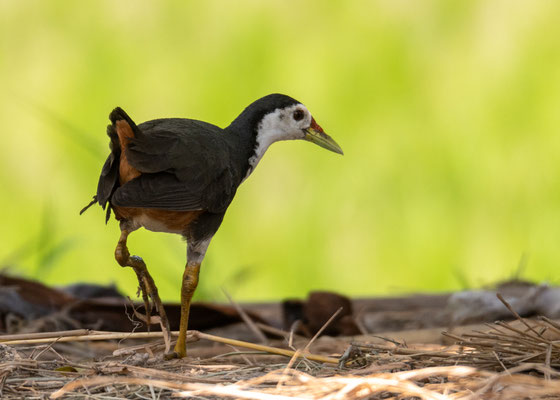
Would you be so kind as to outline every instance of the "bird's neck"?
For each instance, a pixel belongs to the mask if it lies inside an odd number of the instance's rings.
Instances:
[[[269,147],[273,143],[280,140],[282,132],[272,127],[262,123],[260,123],[256,128],[250,129],[237,133],[237,136],[243,138],[241,139],[243,151],[242,151],[245,163],[244,164],[244,170],[242,182],[249,177],[249,176],[255,169]]]
[[[239,174],[240,181],[239,183],[243,182],[253,171],[267,149],[262,147],[262,145],[257,142],[255,134],[249,134],[249,132],[229,128],[228,126],[224,135],[231,144],[231,157]]]
[[[277,140],[274,135],[270,135],[262,134],[261,135],[257,134],[254,147],[252,153],[248,159],[249,166],[245,176],[244,180],[248,178],[248,177],[254,170],[264,155],[269,146]]]
[[[244,110],[226,129],[226,134],[229,139],[235,142],[234,146],[237,160],[241,166],[242,182],[252,173],[271,143],[270,139],[263,140],[263,138],[258,136],[259,123],[262,118],[263,114],[260,110],[254,109],[253,104]]]

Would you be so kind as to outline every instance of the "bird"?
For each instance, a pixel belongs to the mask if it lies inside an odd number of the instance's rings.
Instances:
[[[119,224],[121,233],[115,252],[115,260],[123,267],[132,267],[136,273],[146,312],[145,319],[148,325],[152,323],[150,314],[153,306],[158,313],[166,344],[166,356],[182,358],[187,354],[186,344],[189,312],[192,297],[198,284],[201,265],[211,241],[221,224],[227,209],[234,197],[238,188],[252,173],[272,143],[287,140],[305,140],[338,154],[344,154],[341,148],[317,123],[305,105],[290,96],[274,93],[250,103],[225,129],[199,120],[180,118],[161,118],[137,124],[119,106],[110,113],[107,131],[110,141],[110,153],[101,170],[96,193],[90,203],[81,210],[80,215],[97,202],[106,212],[105,223],[109,221],[112,211]],[[154,281],[141,257],[130,255],[127,245],[128,234],[142,227],[153,232],[164,232],[181,235],[187,241],[187,260],[181,284],[181,310],[179,334],[173,352],[169,351],[171,339],[168,321]]]

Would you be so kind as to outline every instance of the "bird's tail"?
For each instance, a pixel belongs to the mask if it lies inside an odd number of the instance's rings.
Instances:
[[[92,201],[87,205],[84,208],[83,207],[79,213],[79,215],[81,215],[88,209],[93,205],[97,203],[98,202],[97,197],[97,195],[94,195]]]
[[[120,138],[121,135],[122,134],[116,131],[120,131],[118,121],[124,121],[130,128],[131,132],[129,133],[131,137],[141,137],[142,133],[134,122],[122,108],[116,107],[109,116],[110,122],[111,120],[112,125]]]
[[[120,149],[119,164],[119,178],[121,185],[141,175],[140,171],[133,166],[128,162],[127,149],[131,140],[141,138],[143,134],[129,116],[120,107],[116,107],[109,117],[112,123],[112,125],[107,129],[109,134],[109,128],[112,128],[111,139],[113,141],[113,134],[117,136]]]
[[[96,196],[94,195],[92,201],[80,211],[80,215],[82,214],[94,204],[99,203],[102,208],[107,210],[106,221],[108,221],[111,211],[110,199],[113,193],[119,185],[119,168],[121,156],[121,152],[125,150],[129,139],[133,137],[139,137],[143,134],[132,120],[121,107],[117,107],[110,113],[109,117],[111,124],[107,126],[107,134],[110,139],[110,147],[111,151],[102,169],[98,184]]]

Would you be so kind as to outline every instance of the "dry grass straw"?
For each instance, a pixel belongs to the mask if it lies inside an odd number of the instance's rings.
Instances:
[[[0,335],[0,343],[6,345],[28,345],[50,343],[77,342],[107,340],[130,339],[161,338],[164,334],[161,332],[106,332],[99,331],[79,330],[73,336],[70,331],[65,331],[61,337],[57,332],[50,333],[50,337],[46,334],[42,334],[38,338],[36,334],[32,334],[10,335],[8,340]],[[201,339],[250,349],[267,353],[289,357],[304,358],[314,361],[326,363],[336,364],[340,361],[335,358],[312,354],[307,351],[307,348],[302,351],[296,351],[275,347],[251,343],[204,333],[192,330],[188,332],[188,342],[196,341]],[[171,336],[178,336],[179,331],[171,332]]]
[[[235,308],[239,315],[247,326],[254,334],[262,344],[266,344],[268,342],[266,337],[260,328],[253,321],[250,317],[237,302],[235,302],[228,292],[222,287],[222,291],[234,308]]]
[[[166,398],[170,395],[191,398],[230,398],[276,400],[299,399],[402,399],[406,398],[433,399],[510,399],[529,398],[533,399],[548,398],[560,395],[560,381],[546,381],[539,377],[517,374],[523,370],[510,371],[513,374],[484,372],[471,367],[455,366],[422,368],[408,371],[375,373],[364,376],[349,374],[334,374],[322,377],[317,377],[291,369],[287,381],[285,370],[273,370],[261,376],[229,383],[216,383],[204,382],[200,377],[196,383],[189,375],[169,374],[174,375],[166,378],[150,375],[148,369],[139,372],[132,369],[125,375],[126,368],[122,370],[121,374],[108,376],[98,375],[70,380],[57,390],[51,392],[50,398],[55,399],[87,394],[87,398],[123,398],[119,396],[136,393],[139,398],[155,398],[155,390]],[[281,379],[284,383],[280,388],[276,385]]]
[[[354,345],[362,349],[362,354],[351,356],[350,364],[361,357],[367,359],[367,365],[353,369],[340,369],[328,364],[316,364],[305,373],[299,370],[293,359],[290,363],[297,369],[275,364],[253,366],[211,363],[210,359],[196,362],[181,360],[164,361],[158,360],[150,367],[141,367],[113,361],[80,364],[71,362],[59,355],[52,361],[36,361],[40,353],[53,351],[50,343],[35,351],[35,356],[26,358],[17,351],[2,344],[0,348],[5,353],[2,359],[11,359],[0,364],[0,397],[7,398],[87,398],[96,399],[189,397],[201,399],[230,398],[272,400],[301,399],[447,399],[514,399],[523,398],[540,399],[560,397],[560,374],[554,369],[560,357],[557,350],[541,332],[550,322],[524,320],[525,331],[509,324],[499,323],[494,327],[503,333],[475,333],[456,338],[463,344],[468,343],[467,347],[456,346],[434,350],[423,350],[393,343],[385,345],[363,343]],[[532,363],[517,358],[515,362],[503,355],[507,352],[514,354],[536,348],[540,356],[530,352],[525,354]]]
[[[370,355],[382,353],[390,354],[397,360],[401,358],[409,359],[421,364],[425,367],[429,366],[462,365],[493,371],[504,371],[511,374],[511,368],[523,368],[528,365],[532,365],[538,370],[549,380],[558,374],[552,369],[560,367],[560,325],[556,322],[545,317],[534,320],[521,318],[499,294],[497,296],[512,313],[516,317],[516,321],[510,322],[498,321],[493,324],[485,324],[487,331],[473,331],[459,336],[448,332],[442,332],[443,335],[454,340],[456,345],[448,347],[438,347],[434,350],[420,350],[416,348],[409,348],[404,344],[388,340],[391,344],[361,343],[352,343],[355,347],[369,351]]]
[[[41,341],[29,356],[11,347],[0,344],[0,397],[8,399],[26,398],[75,398],[108,399],[132,398],[151,399],[178,397],[202,399],[233,398],[267,400],[310,399],[340,400],[345,399],[498,399],[543,399],[560,398],[560,374],[556,369],[560,367],[560,324],[548,319],[526,320],[515,314],[517,319],[514,323],[499,322],[488,326],[488,331],[473,332],[459,336],[445,333],[458,343],[453,346],[410,346],[390,340],[385,344],[367,343],[353,343],[343,357],[344,369],[333,365],[336,358],[318,355],[329,361],[319,364],[311,361],[307,347],[300,352],[305,355],[305,362],[297,362],[293,357],[288,364],[272,364],[270,356],[253,365],[218,363],[214,360],[163,360],[157,357],[141,366],[129,364],[135,354],[127,358],[101,362],[75,363],[69,361],[54,349],[53,338],[37,337],[28,338],[10,337],[11,342],[28,345]],[[298,352],[259,345],[198,333],[192,337],[294,357]],[[56,345],[73,337],[118,338],[118,334],[94,332],[80,335],[65,332],[57,338]],[[47,354],[54,354],[54,359],[40,362]]]

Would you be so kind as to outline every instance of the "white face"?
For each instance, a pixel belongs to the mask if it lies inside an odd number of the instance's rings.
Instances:
[[[259,124],[257,136],[257,143],[270,145],[271,143],[282,140],[304,139],[306,133],[302,130],[309,128],[311,124],[312,118],[311,114],[303,104],[297,104],[281,109],[277,109],[271,113],[267,114]]]
[[[304,130],[309,128],[312,122],[312,116],[305,106],[301,104],[295,104],[295,105],[273,111],[265,116],[259,125],[257,130],[256,145],[253,156],[249,160],[250,167],[245,178],[246,179],[254,169],[270,145],[276,141],[287,140],[304,139],[306,134]]]

